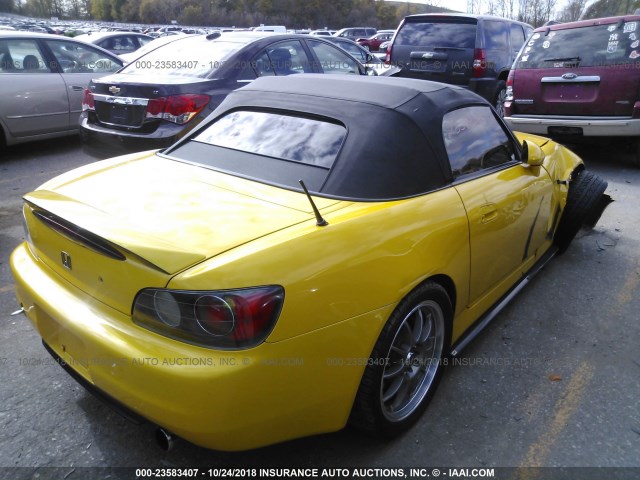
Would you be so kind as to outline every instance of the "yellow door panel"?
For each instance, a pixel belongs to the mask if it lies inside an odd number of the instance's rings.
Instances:
[[[552,211],[552,184],[544,169],[527,167],[521,163],[511,167],[459,184],[456,188],[466,209],[469,221],[471,256],[470,291],[469,303],[473,304],[517,270],[522,272],[529,259],[535,258],[536,251],[544,244]],[[495,295],[500,295],[508,288],[508,284],[498,292],[494,291]]]

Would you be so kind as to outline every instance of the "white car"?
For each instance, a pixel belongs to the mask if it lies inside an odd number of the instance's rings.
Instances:
[[[99,46],[117,55],[132,53],[153,40],[153,37],[141,33],[131,32],[112,31],[110,32],[92,32],[74,37],[76,39],[81,41]]]
[[[124,61],[125,65],[133,62],[144,55],[164,45],[184,38],[188,38],[188,35],[181,33],[177,33],[175,34],[167,35],[152,39],[152,40],[137,50],[129,53],[120,54],[119,57]]]

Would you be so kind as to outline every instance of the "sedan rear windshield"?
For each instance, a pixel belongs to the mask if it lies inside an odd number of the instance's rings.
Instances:
[[[175,41],[157,48],[127,65],[121,72],[127,74],[146,74],[207,78],[216,70],[221,67],[229,56],[244,46],[243,43],[207,40],[204,36],[198,36]]]
[[[614,24],[587,26],[578,28],[564,29],[534,33],[522,50],[517,61],[517,68],[523,69],[540,68],[561,68],[570,66],[581,67],[590,67],[637,64],[640,57],[640,22],[622,22]]]
[[[474,48],[476,39],[477,23],[475,19],[453,19],[444,18],[415,21],[408,21],[403,26],[398,33],[395,41],[395,45],[404,45],[427,46],[451,48]]]

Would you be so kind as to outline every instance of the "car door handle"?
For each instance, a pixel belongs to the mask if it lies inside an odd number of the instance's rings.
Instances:
[[[496,219],[498,215],[497,205],[490,203],[492,204],[486,204],[481,206],[480,209],[481,221],[484,225],[484,223],[488,223]]]
[[[81,86],[71,85],[70,84],[69,89],[70,89],[74,91],[83,91],[84,89],[85,88]]]

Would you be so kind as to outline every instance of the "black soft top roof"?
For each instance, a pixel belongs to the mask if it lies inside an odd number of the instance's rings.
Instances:
[[[217,118],[233,110],[262,110],[290,112],[300,115],[327,118],[347,126],[347,135],[337,158],[322,185],[313,189],[314,193],[331,197],[359,200],[387,200],[411,197],[441,188],[453,180],[443,141],[442,118],[446,112],[467,105],[489,105],[482,98],[463,88],[429,81],[400,78],[311,74],[281,77],[263,77],[242,88],[231,93],[206,121],[188,137],[193,137]],[[255,172],[244,176],[298,190],[298,184],[283,172],[282,181],[261,178],[258,166]],[[167,154],[186,158],[178,152],[184,141],[167,150]]]
[[[243,88],[232,93],[229,97],[244,96],[252,92],[293,94],[307,96],[320,96],[328,100],[345,100],[394,109],[422,94],[426,94],[424,100],[433,103],[432,107],[437,107],[439,100],[433,93],[440,91],[447,90],[455,95],[460,94],[470,101],[477,99],[476,95],[463,88],[435,82],[401,78],[348,75],[335,76],[322,74],[307,74],[303,75],[292,75],[285,77],[261,77]],[[296,109],[292,103],[292,110]]]

